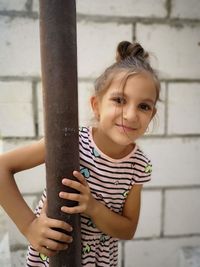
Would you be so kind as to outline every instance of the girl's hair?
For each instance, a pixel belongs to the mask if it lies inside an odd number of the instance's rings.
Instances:
[[[104,92],[108,89],[116,75],[120,73],[125,73],[123,81],[123,86],[124,86],[128,78],[133,75],[140,73],[147,73],[151,75],[154,81],[157,94],[155,104],[159,98],[160,88],[160,83],[156,72],[151,66],[149,62],[149,55],[143,48],[139,43],[131,43],[127,41],[123,41],[118,44],[116,54],[116,62],[107,68],[103,73],[103,74],[98,77],[95,82],[95,94],[98,96],[102,96]]]

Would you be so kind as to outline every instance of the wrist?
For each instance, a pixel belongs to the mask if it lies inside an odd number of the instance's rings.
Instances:
[[[21,229],[19,229],[22,234],[27,238],[28,238],[29,232],[30,227],[33,221],[37,218],[35,214],[33,213],[31,217],[30,216],[29,220],[25,221],[27,222],[23,224],[20,228]]]
[[[93,197],[92,204],[90,208],[90,210],[88,214],[90,217],[94,219],[98,214],[100,210],[101,203]]]

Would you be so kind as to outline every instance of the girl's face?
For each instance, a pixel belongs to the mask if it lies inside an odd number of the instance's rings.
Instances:
[[[98,120],[98,124],[96,137],[100,142],[103,147],[103,143],[108,147],[107,145],[124,148],[131,145],[133,148],[133,144],[137,138],[141,137],[145,132],[151,120],[156,113],[155,104],[157,94],[154,81],[150,75],[142,73],[129,76],[123,89],[122,86],[122,78],[125,74],[121,73],[112,83],[102,97],[92,97],[91,102],[93,110]]]

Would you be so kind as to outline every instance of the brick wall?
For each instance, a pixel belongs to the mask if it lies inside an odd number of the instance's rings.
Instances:
[[[94,78],[113,60],[116,44],[122,40],[139,40],[145,48],[151,51],[154,66],[160,71],[162,83],[161,101],[158,106],[158,116],[155,129],[139,142],[148,155],[152,158],[154,169],[152,182],[145,186],[143,193],[141,216],[137,233],[133,241],[121,242],[120,247],[120,267],[178,267],[180,250],[184,247],[200,245],[200,197],[200,176],[198,166],[200,166],[200,54],[200,0],[123,0],[107,1],[77,0],[78,22],[78,62],[79,84],[80,124],[87,124],[90,111],[88,104],[88,98],[92,91]],[[43,120],[40,69],[39,40],[38,0],[0,0],[0,129],[0,152],[34,141],[43,135]],[[17,182],[30,206],[34,207],[45,184],[45,177],[44,166],[15,175]],[[26,240],[21,236],[1,209],[0,216],[1,232],[9,229],[13,266],[22,266],[22,261],[25,256]]]

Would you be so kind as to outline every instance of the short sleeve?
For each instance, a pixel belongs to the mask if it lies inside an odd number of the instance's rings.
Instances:
[[[133,166],[133,184],[142,184],[150,181],[151,180],[152,168],[152,164],[150,159],[148,159],[146,155],[140,150],[138,150],[135,154]]]

